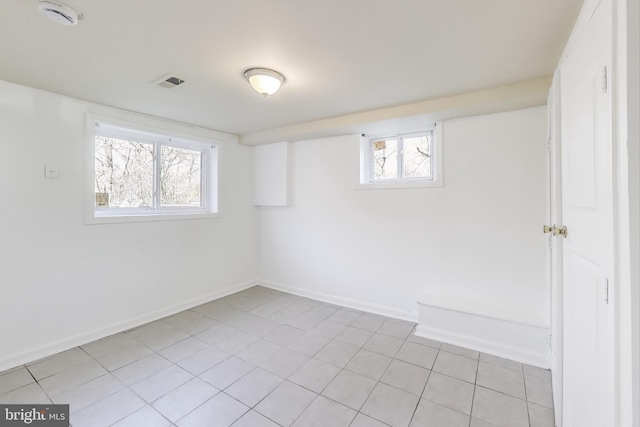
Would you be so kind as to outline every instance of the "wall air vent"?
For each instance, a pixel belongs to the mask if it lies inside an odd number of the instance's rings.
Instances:
[[[185,80],[182,78],[172,74],[169,74],[162,77],[154,82],[153,83],[167,89],[170,89],[185,83]]]

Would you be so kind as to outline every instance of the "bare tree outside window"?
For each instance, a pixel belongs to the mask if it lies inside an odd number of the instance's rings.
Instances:
[[[427,179],[432,178],[431,143],[431,132],[425,132],[425,133],[401,136],[394,138],[388,138],[372,140],[370,148],[373,152],[372,160],[373,162],[373,180]]]
[[[389,140],[376,141],[373,143],[374,153],[373,157],[374,163],[374,179],[378,180],[387,179],[398,179],[398,161],[397,157],[398,151],[398,141],[394,139],[387,139]]]
[[[151,144],[100,136],[96,136],[95,141],[95,193],[107,193],[109,198],[109,207],[151,207],[153,202],[153,145]]]
[[[431,145],[427,136],[418,136],[416,137],[403,138],[403,177],[412,178],[431,178]]]
[[[168,146],[162,146],[160,183],[161,181],[161,197],[160,201],[162,206],[201,206],[201,166],[202,152]]]
[[[416,131],[366,138],[366,134],[362,134],[359,142],[360,154],[359,188],[374,189],[387,189],[441,187],[443,183],[442,178],[442,138],[434,123],[433,128],[421,131]]]
[[[103,207],[114,208],[157,208],[158,201],[154,191],[155,172],[154,150],[160,153],[160,174],[157,186],[159,193],[159,204],[163,207],[202,207],[201,193],[203,152],[160,144],[115,138],[97,135],[95,139],[95,193],[102,195],[106,194],[109,202]]]

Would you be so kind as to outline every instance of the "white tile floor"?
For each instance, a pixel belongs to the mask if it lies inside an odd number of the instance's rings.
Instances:
[[[73,427],[128,426],[233,426],[237,427],[286,426],[359,427],[376,426],[491,427],[553,427],[553,415],[550,372],[544,370],[462,348],[413,336],[414,324],[319,302],[259,287],[247,290],[146,325],[50,357],[0,374],[0,403],[69,403]]]

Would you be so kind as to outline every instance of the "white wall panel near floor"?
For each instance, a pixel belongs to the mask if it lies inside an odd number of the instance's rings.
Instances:
[[[549,326],[545,324],[537,324],[531,321],[513,321],[508,319],[496,317],[495,313],[480,313],[474,309],[476,305],[483,309],[491,305],[487,303],[483,304],[473,303],[474,307],[466,307],[453,297],[448,300],[438,298],[428,304],[420,303],[419,322],[415,335],[464,347],[496,356],[548,369],[550,364]],[[496,312],[503,311],[498,306]]]
[[[455,299],[459,296],[471,301],[479,312],[490,311],[500,319],[549,328],[549,291],[545,273],[546,239],[540,230],[545,219],[546,193],[546,107],[453,120],[444,122],[444,186],[440,188],[385,190],[357,190],[359,134],[298,142],[293,145],[292,206],[281,208],[262,207],[259,211],[260,252],[259,275],[263,283],[296,293],[347,305],[354,305],[391,316],[415,320],[418,316],[418,300],[429,294]]]
[[[163,121],[163,127],[187,134],[220,140],[224,146],[222,165],[222,218],[96,225],[86,225],[83,218],[85,167],[85,113],[90,112],[123,120],[153,122],[150,118],[0,81],[0,307],[0,371],[7,368],[149,321],[238,289],[254,279],[257,266],[257,221],[252,199],[253,161],[251,148],[237,145],[237,137]],[[44,164],[55,165],[59,171],[59,179],[44,180]]]

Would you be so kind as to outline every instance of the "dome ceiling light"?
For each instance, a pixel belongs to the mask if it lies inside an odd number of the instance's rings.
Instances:
[[[277,92],[285,80],[284,76],[280,73],[271,69],[261,68],[250,68],[243,73],[245,77],[253,89],[258,93],[266,97]]]

